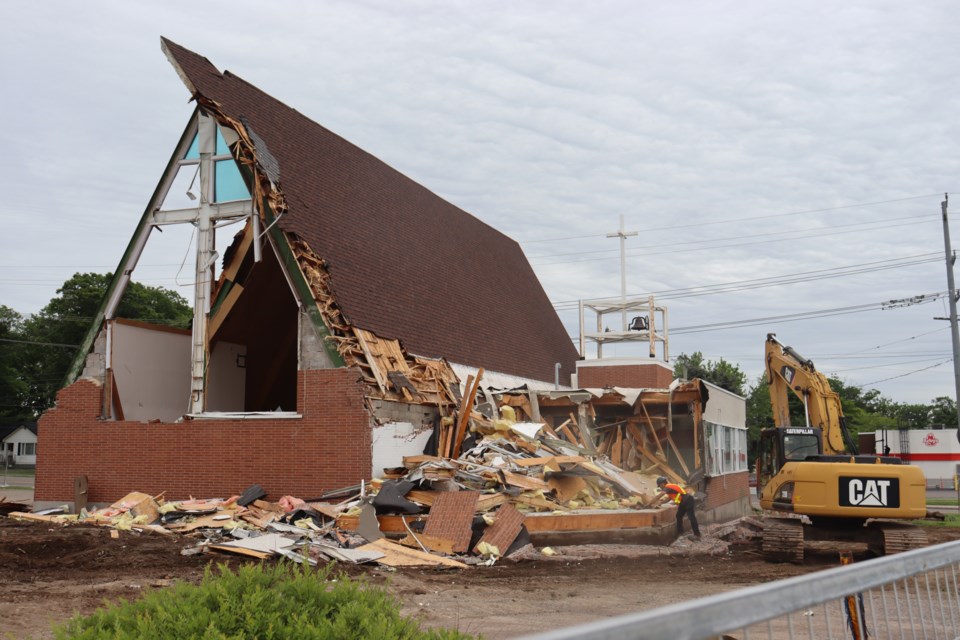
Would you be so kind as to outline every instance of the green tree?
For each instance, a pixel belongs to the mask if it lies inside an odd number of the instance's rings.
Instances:
[[[930,409],[930,405],[915,403],[911,404],[905,403],[899,403],[896,408],[895,413],[896,426],[899,428],[918,429],[926,428],[929,424]]]
[[[26,383],[19,374],[23,348],[23,318],[19,313],[8,307],[0,305],[0,417],[21,418],[29,418],[32,414],[24,405],[27,388]]]
[[[26,340],[35,344],[24,344],[19,374],[27,388],[25,405],[36,415],[51,406],[81,343],[90,327],[112,279],[111,274],[77,273],[65,282],[57,291],[57,295],[37,314],[24,321],[22,333]],[[192,320],[192,310],[184,299],[175,292],[158,287],[150,287],[131,281],[120,301],[116,316],[158,324],[187,328]]]
[[[944,396],[940,396],[935,398],[930,406],[930,412],[929,414],[930,424],[942,424],[946,427],[956,428],[957,424],[957,410],[955,401],[952,398]]]
[[[674,369],[674,376],[690,379],[697,378],[702,379],[741,396],[746,396],[745,386],[747,379],[746,374],[735,364],[730,363],[721,358],[717,362],[705,360],[701,352],[697,351],[690,355],[682,354],[676,358]]]

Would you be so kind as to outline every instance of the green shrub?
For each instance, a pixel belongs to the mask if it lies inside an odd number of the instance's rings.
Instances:
[[[57,639],[205,639],[387,639],[405,640],[471,638],[452,630],[421,630],[416,620],[401,616],[398,601],[384,590],[355,581],[341,575],[332,575],[329,568],[317,570],[288,563],[272,565],[246,565],[234,572],[223,564],[215,571],[208,568],[200,585],[178,584],[168,589],[155,591],[136,601],[111,604],[88,616],[75,618],[54,630]]]

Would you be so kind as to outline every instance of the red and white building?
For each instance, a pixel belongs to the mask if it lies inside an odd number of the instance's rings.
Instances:
[[[931,428],[933,429],[880,430],[875,432],[875,452],[899,457],[906,462],[921,467],[926,477],[928,487],[953,488],[955,475],[960,473],[960,435],[955,428]]]

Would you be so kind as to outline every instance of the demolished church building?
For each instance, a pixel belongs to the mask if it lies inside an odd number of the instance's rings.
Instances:
[[[623,468],[665,475],[681,483],[707,485],[711,451],[703,420],[706,386],[698,381],[677,384],[660,374],[655,389],[640,391],[613,387],[576,391],[569,386],[580,356],[517,243],[355,146],[228,71],[220,72],[209,60],[164,38],[161,47],[197,105],[145,210],[55,406],[42,415],[35,496],[36,504],[70,502],[80,477],[90,503],[109,503],[133,489],[169,497],[231,495],[256,482],[270,495],[314,496],[383,476],[385,470],[425,451],[456,456],[470,421],[496,420],[507,405],[525,420],[540,421],[571,453],[605,457]],[[193,224],[197,240],[192,329],[183,331],[118,318],[115,311],[152,232],[172,224]],[[216,228],[230,224],[239,229],[224,249],[219,270]],[[189,206],[172,206],[169,195],[187,180],[193,197]],[[738,490],[726,503],[742,505],[746,492]],[[736,470],[746,488],[745,454]]]

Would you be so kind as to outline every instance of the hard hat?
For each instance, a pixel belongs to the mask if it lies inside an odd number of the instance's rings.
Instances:
[[[667,482],[667,478],[661,476],[657,478],[656,482],[658,486],[665,485]]]

